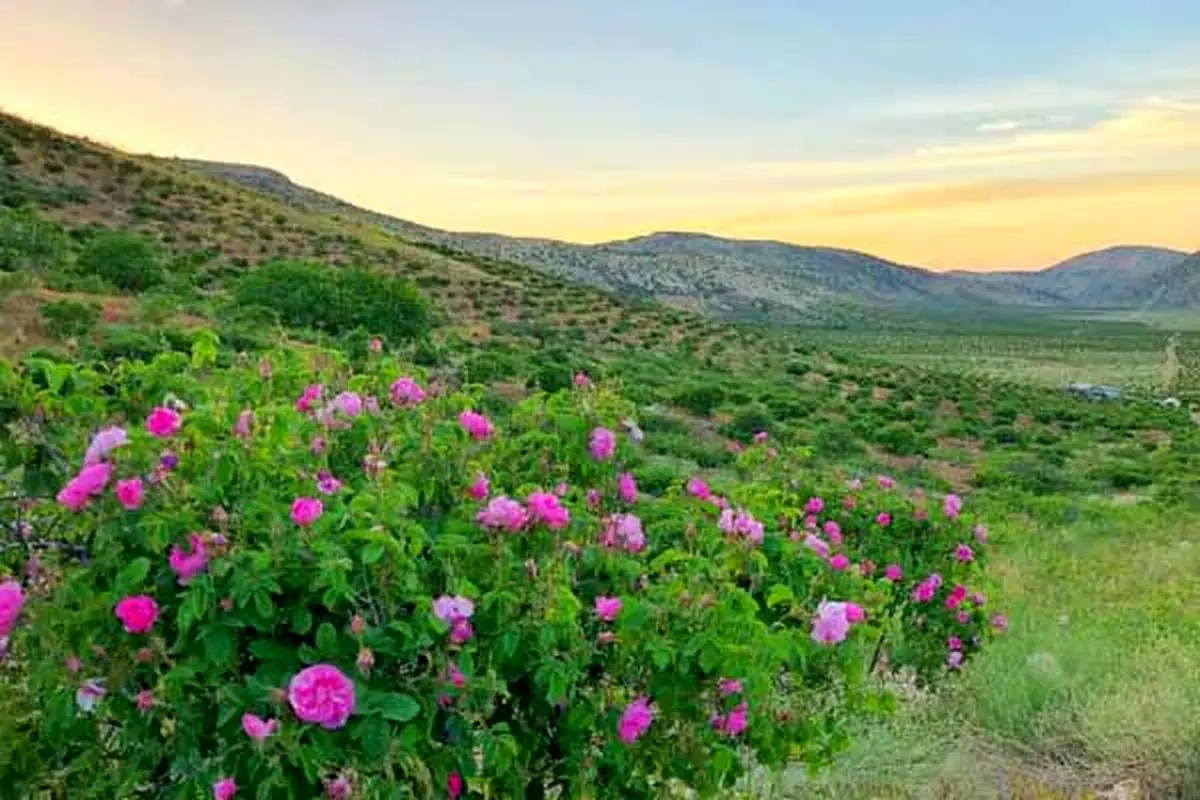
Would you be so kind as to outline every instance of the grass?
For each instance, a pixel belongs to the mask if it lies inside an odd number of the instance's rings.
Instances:
[[[868,798],[1080,797],[1120,783],[1139,786],[1143,797],[1200,798],[1200,619],[1194,612],[1200,604],[1200,517],[1175,515],[1144,505],[1123,506],[1095,501],[1078,509],[1077,521],[1049,525],[1011,509],[993,532],[998,549],[996,602],[1010,614],[1011,630],[978,659],[949,692],[910,704],[889,723],[867,728],[830,773],[810,782],[793,774],[782,781],[783,797]]]

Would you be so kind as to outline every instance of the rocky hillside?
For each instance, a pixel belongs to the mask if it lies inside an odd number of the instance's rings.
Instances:
[[[1186,253],[1157,247],[1124,246],[1085,254],[1036,272],[942,273],[895,263],[856,251],[765,241],[745,241],[687,232],[660,232],[625,240],[592,245],[493,234],[444,231],[357,207],[337,198],[293,183],[279,172],[252,166],[187,160],[184,166],[276,196],[291,205],[378,226],[407,239],[488,259],[525,265],[555,276],[597,286],[627,297],[655,300],[731,318],[751,318],[782,322],[826,321],[842,313],[861,314],[872,308],[901,312],[950,307],[969,312],[1000,307],[1095,308],[1191,307],[1200,303],[1175,294],[1163,273],[1184,260]]]

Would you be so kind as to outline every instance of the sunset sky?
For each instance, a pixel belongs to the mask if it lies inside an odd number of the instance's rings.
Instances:
[[[261,164],[361,205],[434,226],[593,242],[664,229],[849,247],[932,268],[1033,268],[1107,244],[1142,243],[1200,250],[1200,1],[1186,0],[644,0],[633,3],[568,0],[0,0],[0,108],[130,150]]]

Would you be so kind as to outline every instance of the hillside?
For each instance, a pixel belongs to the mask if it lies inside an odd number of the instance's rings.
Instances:
[[[61,227],[72,240],[85,240],[96,230],[121,230],[158,242],[177,261],[202,268],[211,291],[219,292],[242,272],[277,258],[309,259],[333,266],[360,265],[410,277],[437,308],[445,323],[441,333],[477,340],[531,337],[536,340],[540,331],[570,330],[588,342],[614,346],[671,345],[684,340],[699,354],[727,335],[719,324],[687,312],[633,304],[607,293],[526,268],[418,244],[361,216],[333,215],[312,203],[281,202],[279,188],[286,179],[274,173],[269,188],[252,176],[272,175],[256,167],[221,181],[172,161],[135,156],[0,113],[0,210],[27,210]],[[4,314],[9,321],[36,315],[9,298]],[[38,340],[38,330],[0,331],[0,350],[6,336]],[[209,312],[192,304],[179,312],[203,316]],[[27,298],[38,306],[47,300],[44,292]]]
[[[483,233],[445,231],[358,207],[327,194],[298,185],[277,171],[253,166],[180,159],[181,165],[271,194],[294,206],[376,225],[409,239],[485,258],[529,266],[555,276],[597,286],[627,297],[651,299],[734,319],[762,319],[778,322],[823,322],[848,314],[856,317],[882,308],[893,314],[951,306],[967,314],[984,313],[993,306],[1048,308],[1119,308],[1174,307],[1180,301],[1159,293],[1159,273],[1181,260],[1186,253],[1158,247],[1125,246],[1084,254],[1036,272],[977,273],[961,271],[943,273],[896,263],[857,251],[766,241],[744,241],[697,233],[664,232],[593,245]]]

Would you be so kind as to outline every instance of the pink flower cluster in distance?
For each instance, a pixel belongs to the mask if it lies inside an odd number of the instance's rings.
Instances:
[[[764,525],[758,521],[748,512],[742,509],[735,510],[727,508],[722,511],[718,524],[719,528],[729,536],[740,535],[756,544],[762,543],[764,536]]]

